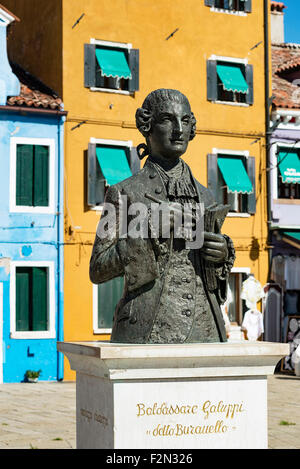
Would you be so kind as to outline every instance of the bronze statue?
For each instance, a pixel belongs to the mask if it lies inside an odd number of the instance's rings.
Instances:
[[[150,93],[136,113],[136,125],[147,141],[139,146],[140,157],[148,156],[144,166],[136,175],[108,188],[104,205],[105,209],[98,226],[90,263],[90,280],[96,284],[125,275],[124,293],[115,311],[111,340],[115,343],[159,344],[207,342],[226,342],[225,327],[220,305],[225,301],[229,274],[235,258],[233,244],[229,237],[219,232],[229,207],[217,205],[214,201],[211,192],[195,180],[189,167],[181,158],[188,146],[189,141],[195,137],[196,121],[186,97],[177,90],[159,89]],[[147,209],[139,220],[142,236],[131,236],[129,227],[134,218],[129,209],[126,223],[120,215],[124,207],[124,199],[128,207],[138,204]],[[177,230],[180,208],[191,207],[191,216],[187,218],[188,229]],[[153,215],[163,204],[174,209],[167,218],[165,214],[153,230]],[[196,231],[190,229],[201,226],[202,241],[193,246]],[[201,216],[196,210],[199,205],[205,210]],[[163,231],[168,223],[170,236]]]

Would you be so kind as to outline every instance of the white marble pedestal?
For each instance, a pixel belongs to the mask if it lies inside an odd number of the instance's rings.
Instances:
[[[267,376],[273,374],[275,366],[281,358],[289,353],[288,344],[243,341],[239,343],[193,344],[177,345],[127,345],[104,342],[58,343],[58,350],[65,354],[69,360],[72,369],[76,371],[77,448],[84,449],[196,449],[267,448]]]

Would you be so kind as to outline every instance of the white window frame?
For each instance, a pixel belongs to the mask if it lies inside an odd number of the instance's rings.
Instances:
[[[282,142],[278,141],[271,146],[270,157],[270,161],[271,169],[270,173],[272,196],[273,201],[274,199],[278,199],[278,176],[279,178],[277,163],[277,158],[278,148],[285,148],[292,149],[290,148],[296,149],[300,149],[300,142],[296,143],[287,143],[286,141]]]
[[[249,151],[242,151],[223,149],[213,148],[212,153],[218,157],[221,154],[226,155],[241,156],[247,158],[250,156]],[[239,218],[250,218],[251,216],[249,213],[245,212],[237,213],[233,212],[229,212],[226,217]]]
[[[112,330],[112,328],[99,328],[98,325],[98,285],[94,284],[93,285],[93,289],[92,293],[93,299],[93,333],[96,334],[111,334]]]
[[[19,137],[12,137],[10,140],[10,192],[9,196],[10,204],[10,212],[25,213],[40,213],[51,214],[55,213],[55,166],[56,162],[55,139],[43,138]],[[47,207],[40,206],[24,206],[16,205],[16,174],[17,152],[17,144],[32,145],[41,145],[49,147],[49,202]]]
[[[238,10],[230,10],[219,8],[212,6],[210,9],[211,12],[219,13],[223,13],[236,16],[246,17],[248,14],[247,12]]]
[[[108,139],[99,138],[91,137],[89,143],[97,145],[117,146],[126,147],[130,150],[133,146],[133,142],[131,141],[124,141],[120,140]],[[89,209],[93,211],[102,213],[103,209],[103,204],[95,206],[90,206]]]
[[[110,41],[100,40],[93,38],[90,39],[90,44],[94,44],[95,45],[108,47],[121,48],[128,50],[132,49],[132,44],[130,43],[122,43]],[[127,95],[132,95],[135,93],[130,91],[124,90],[119,90],[107,88],[95,87],[90,87],[91,92],[92,91],[98,91]]]
[[[56,311],[55,304],[56,306],[55,295],[55,270],[54,261],[11,261],[10,268],[10,338],[15,339],[56,339],[56,330],[55,315]],[[48,331],[16,331],[16,268],[18,267],[44,267],[48,269]]]
[[[214,54],[212,54],[209,58],[208,60],[222,61],[223,62],[234,63],[241,64],[245,66],[248,65],[248,61],[249,62],[247,58],[238,58],[223,56],[218,56]],[[231,106],[246,107],[251,106],[247,103],[241,103],[229,101],[216,100],[214,103],[221,104],[229,105]]]

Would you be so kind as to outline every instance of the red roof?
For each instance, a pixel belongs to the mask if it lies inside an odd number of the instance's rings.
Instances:
[[[24,106],[29,107],[49,109],[56,110],[61,110],[62,100],[41,92],[37,90],[32,90],[26,85],[21,83],[21,91],[19,96],[12,96],[7,99],[7,104],[13,106]]]
[[[30,74],[17,64],[12,62],[11,65],[13,72],[19,79],[21,86],[20,95],[8,97],[7,101],[7,105],[12,106],[21,107],[36,108],[60,111],[63,109],[62,100],[55,92],[37,78]]]
[[[272,45],[272,85],[273,89],[272,91],[274,96],[273,103],[274,106],[280,108],[293,109],[300,109],[300,87],[290,82],[287,78],[289,73],[293,72],[300,68],[300,44],[281,44],[277,45]]]

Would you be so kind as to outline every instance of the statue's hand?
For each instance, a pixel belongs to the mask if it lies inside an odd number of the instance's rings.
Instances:
[[[228,254],[227,243],[224,237],[220,234],[216,234],[208,232],[204,232],[204,243],[202,249],[201,247],[201,252],[204,259],[211,262],[218,263],[224,262],[227,258]]]

